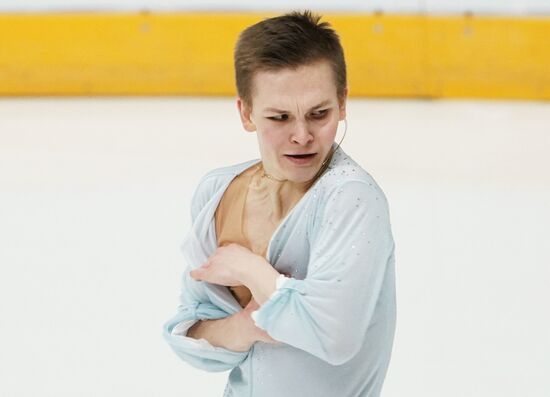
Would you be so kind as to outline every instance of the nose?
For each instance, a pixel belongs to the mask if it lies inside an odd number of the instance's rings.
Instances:
[[[301,145],[305,145],[313,139],[313,135],[309,132],[308,123],[300,120],[296,120],[295,127],[291,138],[293,143],[297,143]]]

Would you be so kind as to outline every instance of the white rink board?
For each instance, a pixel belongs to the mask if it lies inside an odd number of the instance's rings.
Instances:
[[[221,396],[228,373],[203,373],[180,361],[161,337],[161,325],[176,312],[183,261],[178,248],[189,227],[189,199],[198,180],[209,169],[258,157],[255,134],[242,131],[233,99],[181,98],[119,98],[7,99],[0,99],[0,320],[0,395],[21,397],[102,396]],[[396,250],[398,321],[394,352],[382,396],[463,397],[546,397],[550,395],[550,319],[548,313],[550,270],[550,103],[536,102],[351,100],[348,106],[349,129],[342,147],[376,179],[388,197]]]
[[[171,11],[175,10],[188,11],[284,11],[307,8],[319,11],[326,11],[369,12],[376,11],[402,13],[460,13],[469,12],[487,14],[550,15],[550,0],[466,0],[462,1],[450,0],[378,0],[374,1],[354,0],[343,0],[339,1],[329,0],[293,0],[267,1],[241,0],[237,1],[219,0],[208,1],[198,0],[122,0],[115,1],[111,0],[28,0],[24,2],[17,0],[3,0],[0,4],[0,11],[51,11],[80,10],[84,11],[105,10],[136,10]]]

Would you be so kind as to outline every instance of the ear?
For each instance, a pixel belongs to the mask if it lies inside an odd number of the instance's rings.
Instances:
[[[251,108],[247,105],[244,102],[240,97],[237,97],[237,106],[241,120],[243,126],[245,130],[249,132],[253,132],[256,131],[256,127],[254,123],[252,121],[250,117],[251,115]]]
[[[345,119],[346,117],[346,107],[348,92],[348,88],[346,87],[344,91],[343,95],[340,99],[339,97],[339,119],[340,121]]]

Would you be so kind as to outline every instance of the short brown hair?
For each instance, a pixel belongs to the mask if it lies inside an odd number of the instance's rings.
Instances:
[[[343,99],[347,83],[344,53],[338,36],[327,22],[319,23],[321,16],[314,15],[310,10],[300,12],[296,11],[275,17],[266,19],[251,26],[242,31],[238,39],[234,53],[234,61],[237,92],[245,104],[252,106],[252,81],[255,73],[259,71],[272,71],[287,68],[295,68],[322,60],[328,60],[332,68],[339,99]]]

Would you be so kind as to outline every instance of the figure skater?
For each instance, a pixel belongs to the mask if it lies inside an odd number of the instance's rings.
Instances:
[[[193,194],[191,206],[192,226],[181,247],[186,262],[177,313],[163,326],[163,337],[181,359],[198,368],[208,371],[230,371],[224,396],[247,397],[379,397],[390,359],[396,320],[394,244],[385,194],[375,180],[334,141],[340,122],[346,126],[347,79],[344,53],[337,35],[327,22],[320,22],[320,17],[306,11],[290,13],[264,20],[245,29],[239,36],[234,55],[237,91],[237,106],[244,130],[257,134],[260,158],[214,169],[202,176]]]

